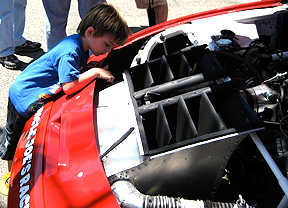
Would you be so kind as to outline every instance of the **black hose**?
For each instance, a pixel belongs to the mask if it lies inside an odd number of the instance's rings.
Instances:
[[[175,198],[164,196],[153,196],[145,195],[143,202],[143,208],[181,208],[181,203],[180,198]]]
[[[147,195],[144,197],[143,204],[143,208],[181,208],[181,202],[180,198],[176,198],[164,196],[151,196]],[[235,204],[233,203],[211,202],[213,201],[206,200],[205,202],[204,200],[204,207],[207,208],[233,208]]]
[[[261,76],[255,67],[243,58],[239,56],[232,53],[227,52],[223,51],[210,51],[217,56],[217,55],[224,56],[231,58],[236,59],[244,64],[250,69],[251,69],[259,80],[261,82],[263,82],[263,80]]]
[[[204,207],[207,208],[233,208],[234,206],[234,204],[230,203],[214,202],[212,202],[208,200],[207,200],[205,201],[204,202]]]

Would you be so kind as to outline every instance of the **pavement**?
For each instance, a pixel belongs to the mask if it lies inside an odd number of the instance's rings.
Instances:
[[[23,69],[32,61],[40,56],[47,51],[45,41],[44,28],[45,24],[44,17],[44,9],[41,1],[37,0],[29,0],[26,9],[26,20],[24,36],[28,40],[40,42],[43,50],[33,53],[17,55],[19,59],[25,63]],[[168,20],[169,20],[186,15],[212,9],[219,8],[251,1],[252,0],[208,0],[204,1],[200,0],[167,0],[169,9]],[[138,31],[148,27],[148,20],[146,10],[141,9],[137,9],[134,0],[107,0],[107,2],[116,6],[120,11],[126,20],[132,32]],[[9,87],[14,80],[21,72],[21,70],[9,70],[0,65],[0,83],[1,87],[0,92],[1,99],[0,100],[0,135],[1,137],[6,121],[8,91]],[[71,7],[68,19],[67,33],[69,35],[76,33],[76,29],[80,21],[77,5],[77,0],[71,0]],[[7,162],[0,159],[0,178],[4,176],[7,172]],[[7,197],[1,194],[0,195],[0,208],[7,208]]]

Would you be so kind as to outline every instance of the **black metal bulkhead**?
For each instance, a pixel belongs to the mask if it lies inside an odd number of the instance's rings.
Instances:
[[[228,76],[225,69],[223,69],[211,52],[204,46],[197,46],[180,51],[167,56],[163,56],[132,68],[125,71],[124,75],[127,81],[134,106],[146,159],[144,163],[136,167],[109,177],[110,182],[123,178],[131,180],[139,191],[145,194],[156,195],[164,195],[176,197],[183,197],[189,199],[214,199],[229,158],[237,146],[248,133],[262,128],[261,122],[243,98],[232,81],[226,82]]]

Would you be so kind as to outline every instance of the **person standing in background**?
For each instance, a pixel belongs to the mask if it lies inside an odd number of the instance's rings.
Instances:
[[[45,11],[45,24],[46,24],[45,28],[46,38],[47,50],[49,50],[54,46],[61,40],[67,36],[66,31],[68,16],[71,3],[71,0],[42,0]],[[101,3],[106,3],[106,0],[78,0],[78,9],[81,20],[84,15],[89,9],[91,7],[96,4]]]
[[[147,13],[149,22],[149,26],[154,26],[152,25],[158,24],[162,22],[167,21],[168,15],[168,5],[166,0],[135,0],[137,8],[140,9],[147,9]]]
[[[42,44],[36,42],[32,42],[24,38],[23,34],[25,26],[25,11],[27,3],[27,0],[1,0],[0,15],[0,63],[5,67],[9,69],[21,69],[22,63],[15,54],[18,54],[22,52],[33,52],[39,50]]]

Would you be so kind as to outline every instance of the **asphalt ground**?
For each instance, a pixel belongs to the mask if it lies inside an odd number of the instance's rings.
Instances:
[[[26,22],[25,26],[24,37],[28,40],[40,42],[43,50],[33,53],[17,55],[20,60],[24,62],[23,69],[32,61],[40,56],[47,51],[46,47],[44,31],[45,22],[44,17],[44,9],[41,0],[29,0],[26,9]],[[168,20],[190,14],[208,10],[253,1],[251,0],[208,0],[204,1],[200,0],[168,0]],[[122,1],[124,0],[107,0],[107,2],[113,4],[119,9],[126,20],[132,32],[136,32],[140,30],[148,27],[148,20],[146,10],[142,9],[137,9],[134,0]],[[9,87],[14,80],[21,72],[21,70],[9,70],[0,65],[0,83],[1,87],[0,92],[1,99],[0,100],[0,135],[1,137],[6,121],[8,91]],[[77,5],[77,0],[72,0],[71,7],[68,19],[67,32],[68,35],[74,34],[80,21]],[[7,172],[7,162],[0,159],[0,178],[4,176]],[[0,208],[7,208],[7,197],[1,194],[0,195]]]

